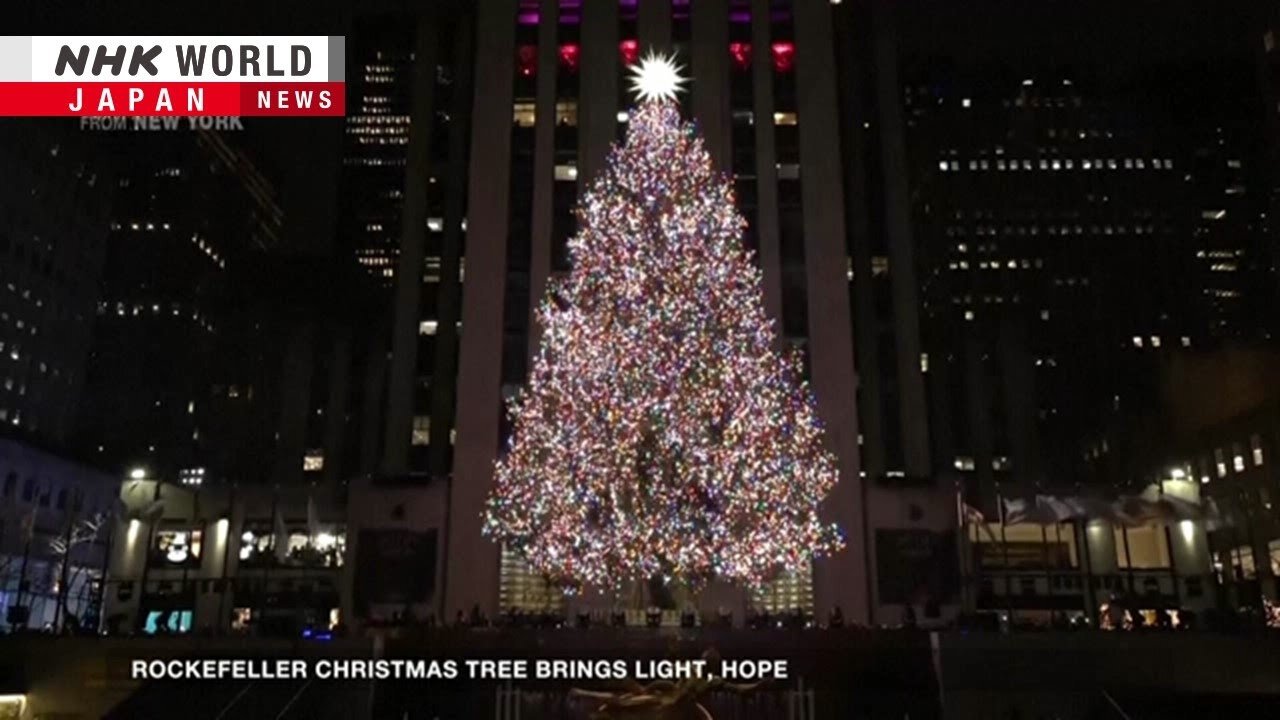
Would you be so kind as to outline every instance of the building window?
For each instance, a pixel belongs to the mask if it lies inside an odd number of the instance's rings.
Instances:
[[[794,112],[774,112],[774,121],[775,125],[784,126],[793,126],[797,125],[797,114]]]
[[[791,72],[794,66],[795,48],[793,43],[789,42],[774,42],[771,47],[775,72],[782,74]]]
[[[561,67],[573,75],[578,71],[580,56],[580,45],[570,43],[568,44],[562,44],[559,48],[559,59]]]
[[[619,52],[621,61],[624,66],[630,66],[639,61],[640,53],[639,42],[635,39],[625,39],[619,42]]]
[[[576,181],[578,176],[578,172],[575,164],[570,163],[568,164],[557,164],[554,169],[554,179],[557,181]]]
[[[183,529],[161,529],[156,532],[155,544],[152,551],[153,559],[157,564],[199,566],[202,544],[202,531],[198,529]]]
[[[954,465],[955,469],[965,471],[973,471],[975,468],[975,462],[972,456],[957,456],[954,460]]]
[[[317,472],[323,470],[324,464],[324,456],[322,450],[310,450],[304,455],[303,462],[303,472]]]
[[[1227,472],[1227,467],[1225,461],[1225,454],[1222,448],[1215,448],[1214,453],[1216,474],[1220,478],[1226,477]]]
[[[415,446],[424,446],[429,445],[430,439],[430,416],[424,415],[414,416],[413,421],[411,439],[411,444]]]
[[[805,563],[800,567],[782,574],[776,579],[754,590],[751,596],[751,604],[753,609],[775,615],[788,614],[798,611],[807,617],[812,617],[814,610],[812,568],[810,563]]]
[[[537,68],[537,46],[525,44],[517,47],[516,58],[516,67],[518,75],[522,77],[532,77],[536,74]]]
[[[1255,466],[1261,466],[1264,461],[1263,449],[1260,435],[1253,434],[1250,439],[1252,461]]]
[[[504,546],[501,552],[499,594],[500,607],[503,612],[517,610],[523,613],[535,613],[558,612],[563,608],[564,595],[544,578],[542,574],[535,571],[519,553]]]
[[[536,123],[536,105],[532,102],[522,102],[518,101],[513,104],[513,123],[519,127],[533,127]]]
[[[190,632],[193,620],[193,611],[188,609],[181,610],[153,610],[148,613],[143,628],[144,633],[153,635],[158,633],[169,634],[181,634]]]
[[[1243,472],[1245,469],[1245,461],[1242,446],[1238,443],[1234,443],[1232,448],[1233,450],[1233,459],[1232,461],[1234,472]]]
[[[578,123],[578,106],[576,101],[572,100],[563,100],[556,103],[556,121],[558,125],[571,126],[576,126]]]
[[[1113,528],[1117,562],[1117,567],[1125,569],[1153,569],[1170,567],[1168,547],[1163,525],[1152,524],[1131,528]]]
[[[273,542],[273,538],[271,533],[267,531],[257,532],[250,530],[245,530],[241,536],[240,540],[238,558],[243,563],[252,564],[256,560],[268,558]]]
[[[1230,555],[1233,577],[1236,581],[1252,580],[1257,578],[1257,570],[1252,546],[1242,545],[1230,550]]]

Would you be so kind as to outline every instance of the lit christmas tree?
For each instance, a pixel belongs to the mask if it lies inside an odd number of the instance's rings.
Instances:
[[[695,587],[715,577],[755,585],[844,546],[837,528],[819,521],[818,505],[837,481],[836,459],[826,450],[798,352],[786,357],[775,349],[775,331],[764,310],[760,273],[740,242],[745,220],[736,212],[731,182],[716,173],[694,126],[682,122],[674,96],[682,81],[672,60],[650,56],[633,71],[639,106],[631,115],[625,144],[616,148],[578,207],[580,230],[569,243],[573,270],[567,279],[552,284],[537,316],[544,334],[526,386],[510,405],[514,431],[499,463],[485,518],[485,534],[521,553],[531,566],[570,591],[584,585],[617,588],[632,580],[678,579]]]

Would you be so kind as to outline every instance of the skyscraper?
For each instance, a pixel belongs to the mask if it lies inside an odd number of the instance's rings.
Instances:
[[[283,222],[271,185],[246,156],[215,131],[180,129],[155,132],[129,130],[89,132],[95,151],[113,159],[120,171],[110,192],[114,202],[94,330],[94,343],[78,438],[90,456],[105,467],[147,466],[151,472],[177,478],[181,470],[200,467],[212,410],[224,401],[251,403],[262,387],[216,381],[228,357],[218,335],[244,300],[239,284],[230,280],[255,254],[276,246]]]
[[[988,504],[1012,481],[1016,488],[1075,484],[1107,464],[1094,462],[1134,441],[1133,422],[1158,399],[1154,371],[1167,353],[1265,339],[1273,332],[1268,314],[1259,309],[1275,292],[1267,241],[1265,187],[1257,162],[1259,139],[1250,121],[1252,86],[1205,72],[1192,60],[1155,54],[1127,64],[1123,72],[1101,66],[1087,51],[1045,62],[1011,51],[1004,57],[929,46],[902,53],[901,102],[908,139],[924,340],[921,364],[927,368],[935,452],[940,465],[954,468]],[[1130,468],[1113,463],[1098,479],[1123,483]],[[882,257],[892,275],[898,271],[891,256]]]
[[[6,431],[56,446],[64,445],[74,425],[78,398],[85,379],[85,364],[104,253],[109,205],[103,191],[111,182],[110,170],[71,126],[9,121],[0,127],[0,159],[8,176],[0,192],[0,355],[0,423]]]

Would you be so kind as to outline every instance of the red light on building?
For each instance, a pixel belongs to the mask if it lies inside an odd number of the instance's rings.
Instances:
[[[537,49],[535,45],[520,45],[517,49],[517,71],[520,76],[525,77],[531,77],[535,75],[537,70]]]
[[[789,72],[793,69],[795,49],[794,43],[790,42],[777,42],[772,44],[772,52],[774,68],[777,73],[785,73]]]
[[[559,51],[560,64],[571,73],[576,73],[579,67],[580,53],[580,46],[576,44],[565,44],[560,46]]]
[[[749,68],[751,63],[751,44],[743,42],[732,42],[729,46],[729,53],[737,69],[744,70]]]
[[[629,66],[637,62],[639,58],[639,44],[637,40],[633,39],[625,39],[620,42],[619,47],[621,59],[624,65]]]

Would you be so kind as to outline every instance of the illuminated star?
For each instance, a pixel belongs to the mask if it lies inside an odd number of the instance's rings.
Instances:
[[[689,80],[679,74],[683,67],[676,64],[674,56],[660,55],[650,51],[640,62],[631,68],[631,87],[640,102],[650,101],[675,100],[677,92],[683,91],[682,85]]]

